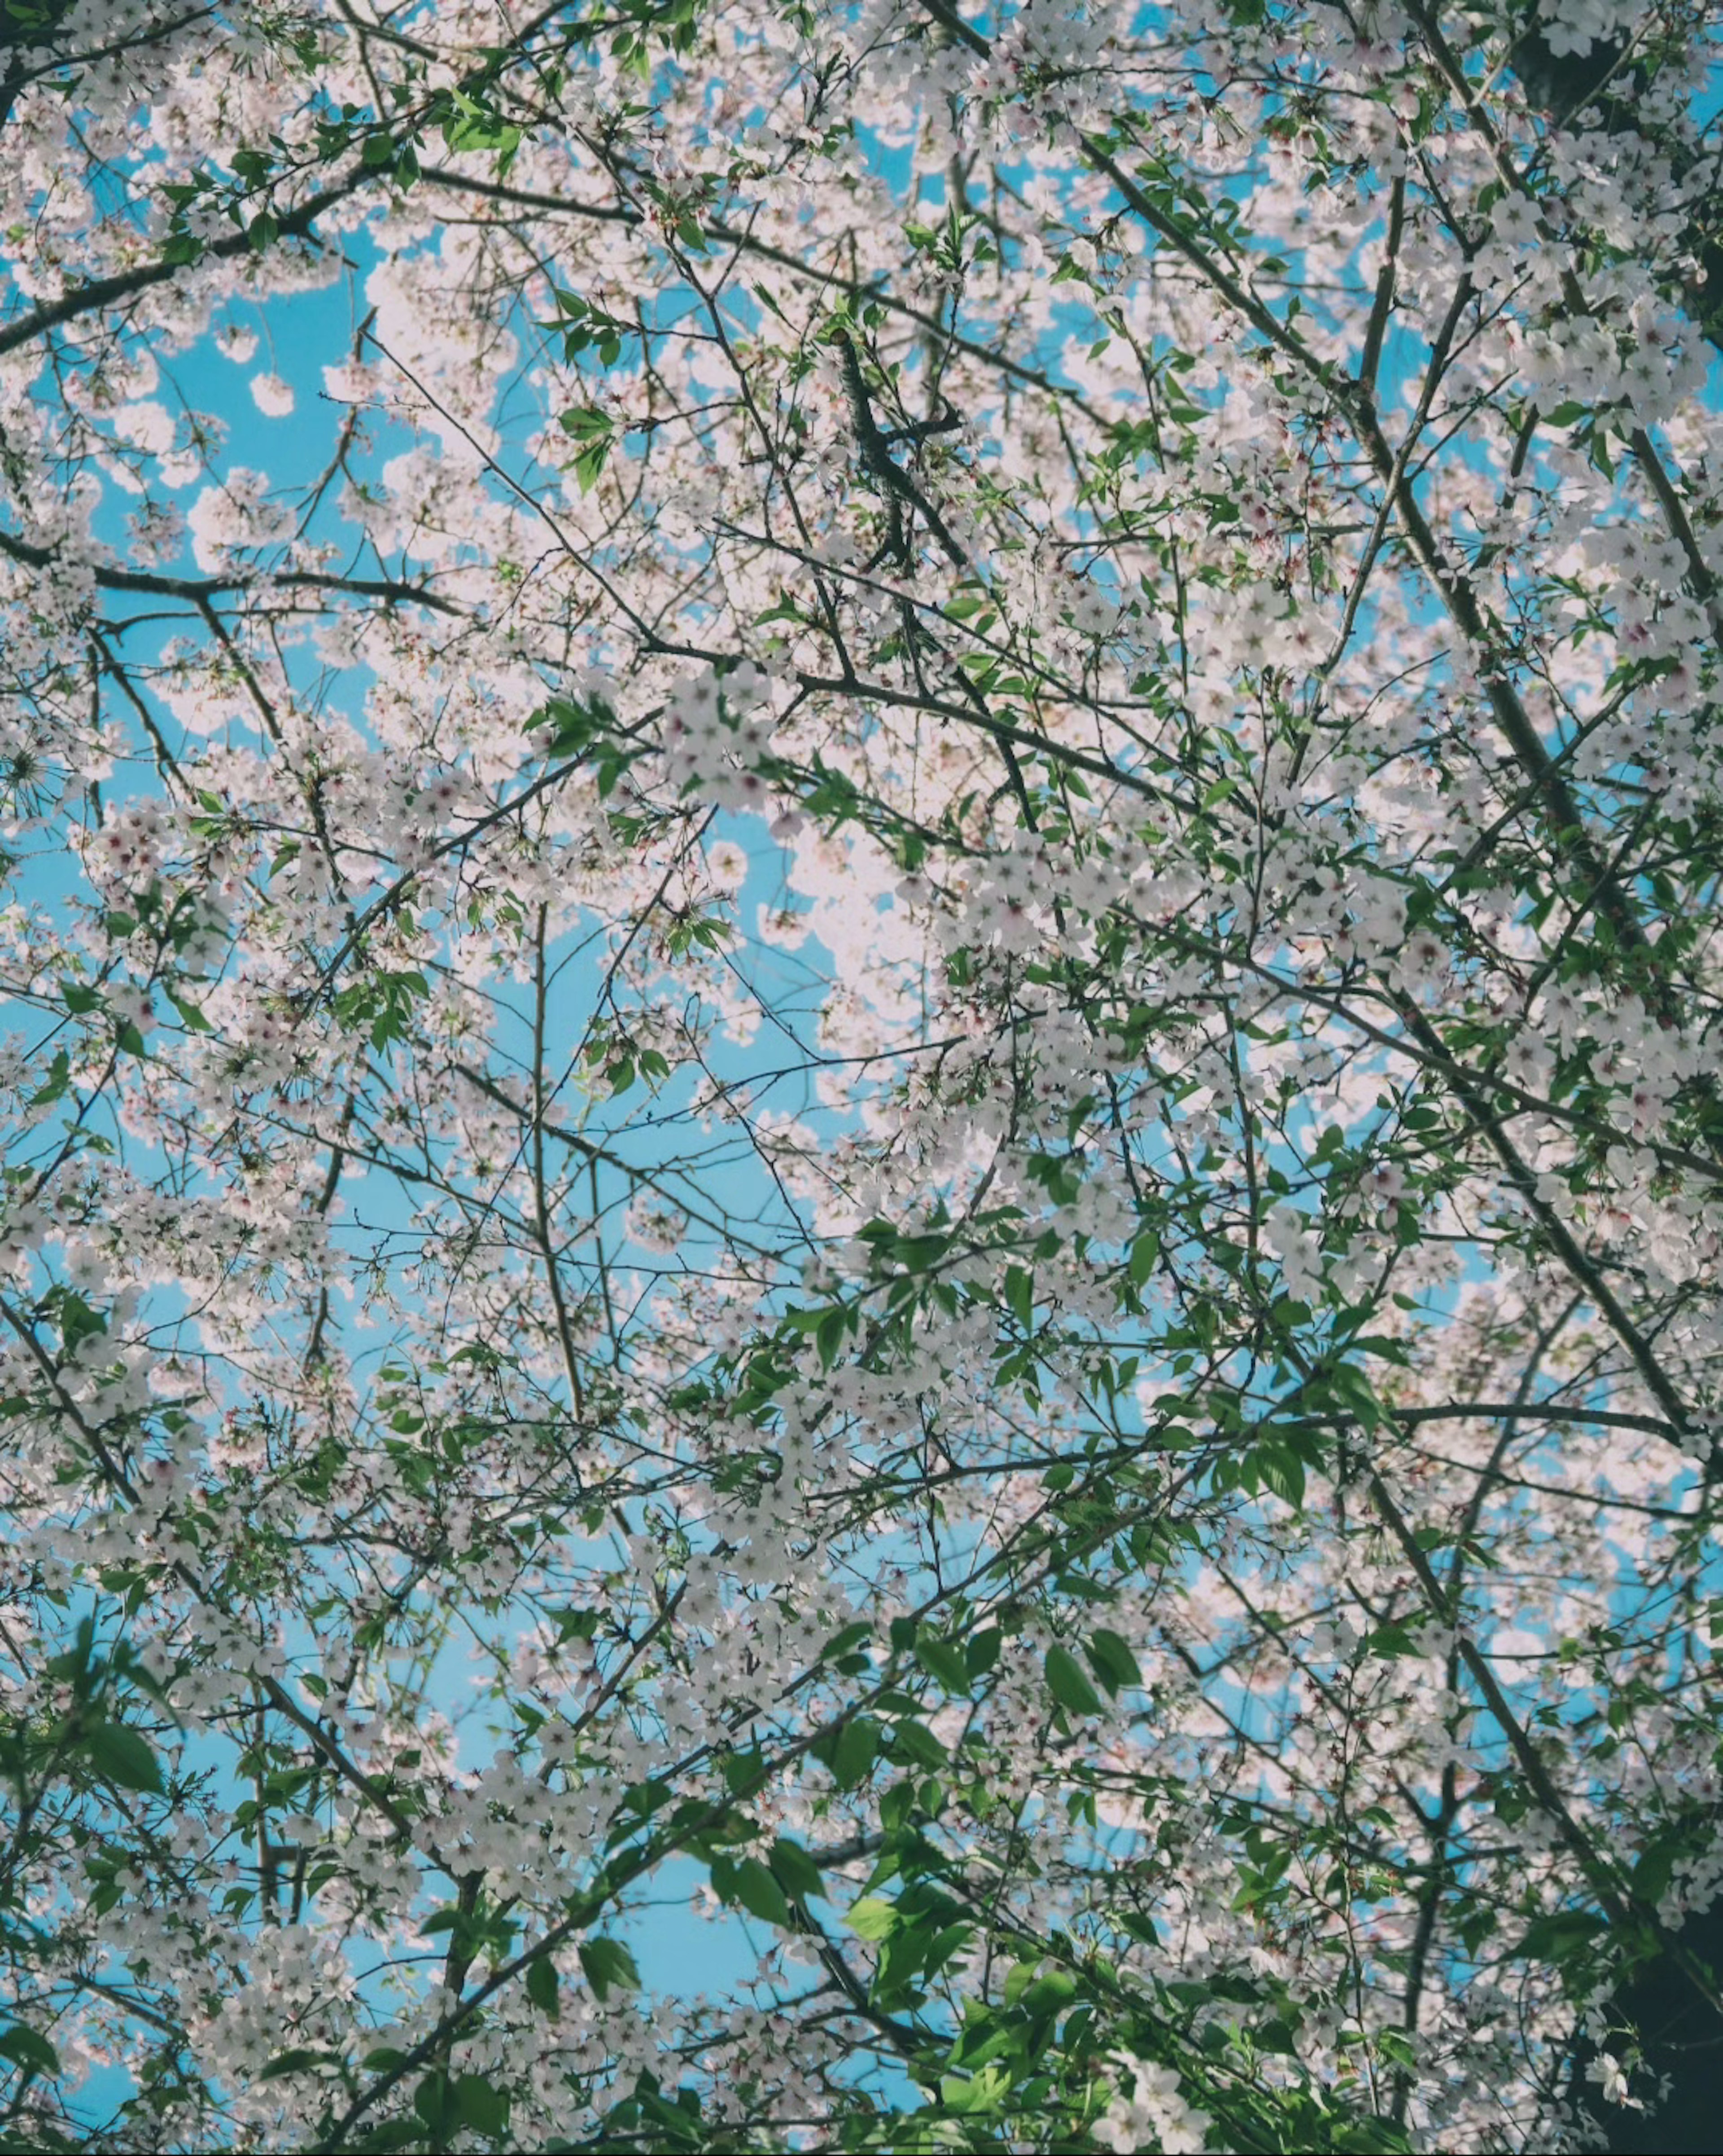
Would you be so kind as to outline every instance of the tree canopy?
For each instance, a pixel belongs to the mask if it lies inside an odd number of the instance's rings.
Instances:
[[[1723,1445],[1723,737],[1717,724],[1723,487],[1716,11],[1691,0],[1439,8],[1425,0],[0,0],[0,2151],[1703,2148],[1723,2027],[1717,1491]]]

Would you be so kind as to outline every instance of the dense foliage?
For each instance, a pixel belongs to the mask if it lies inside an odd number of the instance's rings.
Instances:
[[[1715,1469],[1723,1435],[1720,624],[1723,501],[1712,10],[1582,0],[1507,12],[1341,0],[874,0],[817,10],[800,0],[5,0],[0,6],[0,1072],[1,2149],[1470,2148],[1651,2145],[1718,2036],[1719,1806]]]

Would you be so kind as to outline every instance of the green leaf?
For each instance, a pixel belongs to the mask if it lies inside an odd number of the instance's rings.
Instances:
[[[1138,1686],[1141,1682],[1141,1671],[1133,1652],[1127,1641],[1115,1631],[1100,1627],[1090,1636],[1086,1645],[1089,1659],[1104,1683],[1115,1693],[1126,1686]]]
[[[949,1764],[949,1756],[944,1746],[922,1722],[908,1717],[893,1724],[892,1740],[894,1761],[906,1760],[937,1773]]]
[[[1003,2002],[1008,2010],[1017,2006],[1029,1985],[1034,1980],[1037,1965],[1033,1961],[1025,1960],[1015,1964],[1007,1974],[1003,1990]]]
[[[1302,1461],[1288,1448],[1266,1443],[1259,1447],[1252,1456],[1264,1486],[1295,1509],[1301,1508],[1305,1491],[1305,1473]]]
[[[449,2092],[450,2106],[457,2123],[484,2135],[496,2136],[506,2131],[510,2106],[508,2095],[485,2076],[466,2072],[454,2078]]]
[[[74,1349],[85,1339],[107,1332],[106,1317],[95,1311],[74,1291],[68,1290],[59,1295],[56,1313],[64,1344],[68,1353]]]
[[[1382,1404],[1365,1373],[1355,1365],[1341,1363],[1326,1373],[1326,1386],[1329,1394],[1338,1402],[1351,1408],[1368,1430],[1380,1427],[1385,1417]]]
[[[572,467],[582,494],[591,490],[603,470],[616,438],[613,419],[608,414],[594,406],[572,408],[561,414],[559,424],[579,445]]]
[[[573,470],[582,493],[588,493],[597,483],[607,462],[611,445],[608,438],[584,447],[574,460]]]
[[[781,1836],[774,1843],[769,1856],[771,1871],[786,1893],[803,1900],[825,1897],[823,1876],[814,1860],[798,1841]]]
[[[1075,1978],[1067,1970],[1054,1969],[1029,1982],[1021,1994],[1021,2004],[1031,2015],[1059,2012],[1077,1994],[1078,1986]]]
[[[548,1954],[539,1957],[529,1964],[526,1977],[526,1991],[530,2002],[541,2011],[553,2020],[560,2018],[558,1971]]]
[[[873,1628],[869,1624],[858,1622],[840,1628],[822,1646],[821,1657],[823,1661],[834,1660],[850,1654],[864,1642],[871,1638]],[[1719,1597],[1719,1608],[1723,1610],[1723,1597]]]
[[[830,1368],[839,1353],[849,1326],[849,1313],[846,1307],[841,1305],[833,1306],[820,1313],[815,1329],[815,1343],[823,1367]]]
[[[440,2138],[445,2131],[450,2108],[450,2093],[447,2073],[440,2071],[422,2079],[414,2090],[413,2109],[432,2134]]]
[[[613,431],[613,422],[609,415],[597,407],[587,406],[571,408],[560,414],[559,424],[564,432],[577,441],[586,441],[610,435]]]
[[[69,1090],[69,1059],[67,1052],[62,1049],[54,1055],[46,1081],[30,1098],[29,1104],[33,1107],[48,1106],[63,1097]]]
[[[1349,1342],[1349,1350],[1377,1357],[1401,1367],[1409,1367],[1413,1359],[1406,1342],[1390,1337],[1361,1334],[1354,1337]]]
[[[914,1651],[916,1659],[948,1693],[967,1697],[971,1687],[971,1680],[964,1654],[955,1644],[926,1633],[916,1639]]]
[[[756,1858],[745,1859],[735,1867],[732,1890],[735,1898],[746,1912],[778,1928],[787,1928],[791,1922],[790,1910],[782,1889],[767,1866]]]
[[[81,1739],[82,1748],[105,1779],[122,1788],[156,1794],[165,1792],[159,1763],[150,1745],[136,1730],[115,1722],[105,1722],[87,1732]]]
[[[857,1717],[844,1724],[837,1738],[830,1767],[840,1787],[850,1788],[863,1780],[871,1769],[879,1750],[881,1732],[879,1724],[866,1717]]]
[[[339,2067],[345,2064],[341,2054],[326,2050],[297,2047],[283,2052],[269,2061],[260,2071],[259,2079],[264,2082],[313,2071],[322,2066]]]
[[[844,1920],[848,1928],[859,1938],[873,1941],[884,1939],[898,1928],[902,1917],[895,1902],[878,1896],[867,1896],[857,1901],[846,1913]]]
[[[15,2023],[0,2034],[0,2055],[20,2067],[28,2078],[40,2075],[58,2076],[61,2071],[59,2058],[54,2045],[36,2030],[21,2023]]]
[[[1614,465],[1609,453],[1608,433],[1593,426],[1589,442],[1591,461],[1606,478],[1613,479],[1614,475]]]
[[[1518,1953],[1528,1958],[1561,1963],[1584,1948],[1608,1928],[1605,1919],[1594,1912],[1568,1909],[1539,1917],[1531,1922],[1520,1944]]]
[[[1101,1699],[1074,1656],[1064,1647],[1055,1646],[1048,1651],[1044,1666],[1049,1687],[1059,1704],[1074,1712],[1085,1716],[1097,1714],[1103,1709]]]
[[[186,998],[172,986],[165,984],[167,996],[187,1030],[193,1033],[208,1034],[214,1030],[211,1023],[198,1007]]]
[[[85,1014],[98,1009],[101,1000],[99,992],[69,978],[63,978],[60,984],[63,1001],[69,1013],[79,1015]]]
[[[613,1988],[638,1989],[641,1979],[631,1951],[619,1942],[598,1937],[582,1943],[577,1949],[581,1965],[597,1998],[603,2003]]]
[[[1129,1276],[1132,1284],[1139,1288],[1146,1282],[1153,1272],[1160,1257],[1161,1249],[1158,1239],[1152,1231],[1144,1230],[1136,1236],[1131,1247],[1129,1260]]]

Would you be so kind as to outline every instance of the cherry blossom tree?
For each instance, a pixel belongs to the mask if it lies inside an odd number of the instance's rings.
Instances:
[[[1691,0],[1436,8],[1426,0],[873,0],[818,10],[799,0],[0,0],[0,1070],[2,2147],[10,2150],[1566,2148],[1687,2145],[1722,2009],[1715,1497],[1723,1411],[1715,643],[1723,554],[1715,13]]]

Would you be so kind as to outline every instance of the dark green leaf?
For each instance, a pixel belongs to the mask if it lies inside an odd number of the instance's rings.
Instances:
[[[893,1724],[892,1743],[894,1759],[906,1760],[936,1772],[948,1765],[949,1757],[944,1746],[922,1722],[908,1717]]]
[[[1295,1509],[1301,1508],[1305,1491],[1305,1473],[1302,1461],[1289,1448],[1264,1443],[1252,1455],[1264,1486]]]
[[[170,985],[167,988],[167,996],[187,1029],[192,1033],[206,1034],[213,1031],[211,1023],[197,1006],[182,996],[176,988]]]
[[[628,1948],[616,1941],[599,1937],[582,1942],[578,1949],[580,1963],[597,1998],[603,2003],[613,1987],[638,1989],[640,1980],[637,1966]]]
[[[1093,1715],[1101,1712],[1102,1701],[1074,1656],[1064,1647],[1054,1646],[1046,1656],[1044,1667],[1048,1686],[1058,1703],[1079,1714]]]
[[[748,1912],[777,1927],[787,1927],[790,1922],[790,1911],[782,1889],[769,1869],[756,1858],[746,1858],[734,1867],[733,1897]]]
[[[1090,1661],[1109,1690],[1115,1692],[1126,1686],[1141,1686],[1141,1671],[1129,1643],[1117,1632],[1100,1627],[1091,1635],[1086,1645]]]
[[[418,2084],[413,2094],[413,2109],[433,2135],[440,2138],[445,2130],[451,2107],[449,2080],[446,2073],[439,2071],[427,2076]]]
[[[925,1634],[917,1638],[914,1650],[916,1658],[948,1693],[967,1696],[970,1689],[971,1678],[962,1651],[953,1643]]]
[[[1583,1911],[1559,1911],[1535,1919],[1527,1929],[1518,1950],[1522,1956],[1533,1959],[1561,1962],[1586,1947],[1608,1928],[1605,1919],[1594,1912]]]
[[[879,1724],[865,1717],[858,1717],[844,1724],[837,1738],[831,1763],[834,1778],[841,1787],[854,1787],[869,1774],[878,1753],[880,1738]]]
[[[500,2135],[506,2130],[510,2107],[508,2095],[485,2076],[466,2072],[455,2077],[450,2087],[450,2107],[458,2123],[486,2136]]]
[[[57,2076],[61,2070],[58,2052],[53,2044],[36,2030],[21,2023],[14,2023],[0,2034],[0,2056],[13,2062],[28,2076],[41,2075]]]
[[[823,1876],[812,1856],[799,1842],[782,1836],[774,1842],[769,1859],[772,1871],[786,1893],[803,1900],[825,1896]]]
[[[84,1734],[81,1746],[103,1778],[121,1788],[157,1794],[163,1794],[164,1787],[158,1761],[150,1745],[136,1730],[118,1723],[103,1722]]]
[[[997,1626],[991,1626],[969,1639],[965,1653],[966,1663],[971,1681],[989,1671],[997,1661],[1002,1643],[1002,1633]]]
[[[553,2020],[560,2017],[558,1972],[548,1955],[541,1955],[529,1964],[526,1976],[526,1989],[528,1999],[534,2006]]]
[[[261,2070],[258,2078],[264,2082],[314,2071],[320,2067],[339,2067],[344,2063],[340,2054],[326,2050],[296,2047],[275,2056]]]
[[[69,1090],[69,1057],[63,1049],[55,1054],[44,1084],[30,1097],[30,1106],[42,1106],[49,1105],[63,1097]]]

